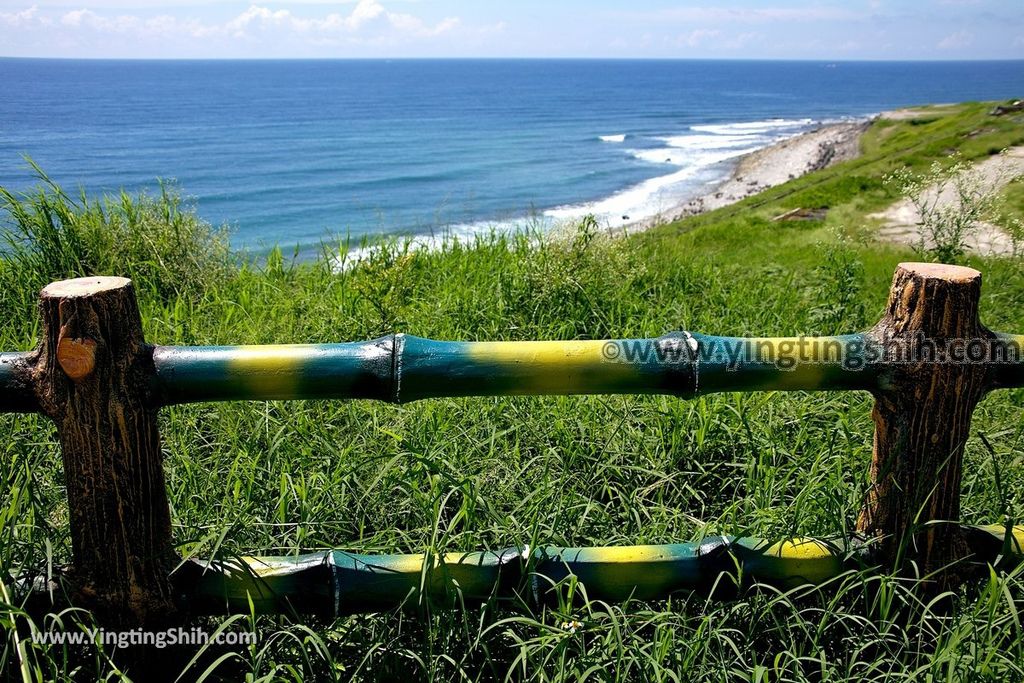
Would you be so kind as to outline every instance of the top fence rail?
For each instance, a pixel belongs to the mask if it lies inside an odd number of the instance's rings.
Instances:
[[[897,367],[922,363],[983,366],[989,388],[1024,387],[1024,335],[1001,334],[970,339],[884,339],[869,333],[819,337],[722,337],[682,331],[651,339],[479,342],[439,341],[399,333],[370,341],[334,344],[195,347],[151,346],[152,378],[147,401],[155,407],[207,401],[312,399],[372,399],[400,404],[428,398],[492,395],[663,394],[686,398],[727,391],[854,390],[874,391],[884,387],[889,374]],[[0,353],[0,412],[37,412],[39,408],[28,374],[34,356],[30,353]]]

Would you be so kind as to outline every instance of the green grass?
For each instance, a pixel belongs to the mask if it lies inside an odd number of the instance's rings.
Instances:
[[[1020,120],[986,117],[987,104],[933,110],[921,122],[879,122],[865,135],[863,157],[796,180],[730,207],[622,240],[580,235],[561,240],[492,237],[427,253],[390,244],[347,272],[335,272],[330,256],[301,264],[279,252],[251,261],[227,253],[223,235],[181,208],[170,188],[151,198],[73,199],[51,187],[25,198],[3,195],[13,247],[0,265],[0,350],[29,349],[38,333],[34,302],[38,288],[51,280],[92,273],[127,274],[137,282],[147,340],[162,344],[283,343],[357,340],[397,331],[444,339],[476,340],[655,336],[679,328],[733,336],[847,332],[865,328],[880,316],[895,263],[914,254],[873,242],[865,215],[897,199],[883,176],[903,164],[920,170],[957,148],[968,160],[1024,140]],[[871,444],[870,396],[857,393],[716,395],[687,402],[664,397],[483,398],[435,400],[403,406],[358,402],[241,403],[175,407],[160,414],[175,538],[182,556],[287,553],[330,546],[374,552],[444,551],[538,543],[593,545],[682,542],[715,532],[773,537],[841,534],[853,525],[864,490]],[[851,574],[820,591],[764,592],[721,603],[686,594],[655,603],[569,605],[541,611],[496,604],[456,612],[418,611],[349,617],[300,625],[284,617],[243,619],[230,627],[258,629],[263,641],[217,663],[212,656],[185,672],[194,679],[213,663],[212,679],[433,680],[1024,680],[1020,576],[1013,575],[966,587],[956,614],[945,619],[916,603],[910,583],[892,577]],[[0,420],[0,566],[5,576],[70,560],[60,458],[52,427],[39,416],[3,416]],[[965,458],[962,517],[969,523],[1001,522],[1002,509],[1020,522],[1024,500],[1021,391],[990,394],[977,410]],[[12,678],[91,679],[120,676],[106,657],[26,644],[19,658],[11,623],[27,624],[10,605],[0,616],[7,626],[0,662]],[[1019,261],[967,258],[985,274],[982,320],[997,330],[1024,332],[1024,272]],[[825,221],[774,223],[769,218],[795,206],[830,207]],[[1018,187],[1007,193],[1011,212],[1022,213]],[[576,632],[561,626],[572,619],[584,624]]]

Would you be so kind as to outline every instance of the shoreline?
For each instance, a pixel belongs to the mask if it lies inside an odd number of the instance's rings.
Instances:
[[[801,176],[860,156],[859,140],[864,131],[878,118],[885,117],[887,112],[867,117],[820,125],[808,131],[787,137],[736,158],[725,176],[706,185],[698,194],[652,216],[614,226],[606,225],[601,230],[614,237],[639,233],[689,217],[702,214],[730,205]],[[453,236],[452,225],[440,233],[417,234],[405,237],[414,249],[433,249],[440,242]],[[372,246],[350,246],[343,268],[363,260],[366,251],[377,248]],[[549,236],[556,236],[563,232],[566,225],[575,224],[574,218],[550,224],[545,232]],[[464,236],[454,236],[458,242],[479,232],[473,231]]]
[[[807,132],[784,139],[740,157],[727,176],[702,193],[657,215],[616,228],[614,232],[641,232],[691,216],[703,214],[735,203],[775,186],[809,173],[855,158],[860,155],[859,142],[862,134],[878,116],[847,122],[825,124]]]
[[[787,137],[736,158],[725,176],[706,185],[697,196],[684,200],[668,209],[648,217],[614,226],[605,224],[602,229],[609,236],[616,237],[639,233],[689,217],[709,212],[735,203],[803,175],[860,156],[859,142],[862,132],[885,113],[841,122],[822,124],[811,130]],[[434,249],[441,242],[452,237],[458,242],[484,232],[473,231],[463,234],[456,233],[451,225],[439,233],[416,234],[405,237],[413,249]],[[376,249],[376,245],[360,246],[352,245],[339,266],[344,269],[362,260],[367,252]],[[544,232],[549,237],[557,237],[578,220],[573,218],[551,223]],[[518,219],[509,222],[517,232],[522,221]]]

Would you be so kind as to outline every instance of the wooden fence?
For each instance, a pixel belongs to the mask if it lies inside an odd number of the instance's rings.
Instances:
[[[1024,386],[1023,336],[992,333],[978,321],[981,275],[971,268],[906,262],[897,268],[884,317],[869,332],[834,337],[746,339],[677,332],[656,339],[523,342],[444,342],[398,334],[363,343],[189,348],[146,344],[132,283],[121,277],[91,277],[53,283],[41,291],[42,338],[33,352],[0,354],[0,412],[40,412],[56,422],[67,486],[73,563],[58,576],[59,594],[93,610],[104,623],[133,626],[175,623],[191,615],[250,610],[333,615],[394,608],[410,600],[461,602],[503,597],[542,603],[568,582],[580,581],[592,599],[662,598],[676,590],[709,588],[738,570],[750,580],[784,586],[827,581],[853,566],[879,565],[891,571],[913,566],[934,590],[953,588],[980,564],[1015,564],[1022,559],[1024,527],[967,527],[958,523],[962,455],[975,405],[989,390]],[[196,401],[349,398],[403,402],[442,396],[619,393],[667,393],[684,398],[725,391],[854,389],[873,393],[875,432],[869,491],[857,521],[858,537],[841,541],[795,539],[778,542],[718,536],[689,544],[603,548],[516,547],[497,551],[427,555],[361,555],[334,550],[298,556],[181,562],[173,546],[156,413],[163,406]]]

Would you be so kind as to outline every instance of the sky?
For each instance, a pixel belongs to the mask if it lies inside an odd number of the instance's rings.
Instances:
[[[660,0],[511,0],[303,0],[283,3],[269,0],[0,0],[0,56],[87,58],[363,58],[512,57],[798,59],[857,60],[1024,59],[1024,0],[819,0],[814,2],[701,0],[695,2]]]

